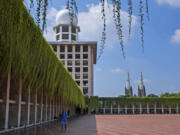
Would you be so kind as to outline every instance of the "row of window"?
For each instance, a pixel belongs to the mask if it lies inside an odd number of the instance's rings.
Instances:
[[[88,86],[88,81],[83,81],[83,86]],[[76,81],[76,82],[80,87],[80,81]]]
[[[60,52],[65,52],[65,45],[60,45]],[[75,52],[80,52],[80,45],[75,45]],[[88,45],[83,45],[83,52],[88,52]],[[70,52],[72,52],[72,45],[68,45],[67,47],[67,51]],[[57,52],[57,46],[53,46],[54,51]]]
[[[75,54],[75,59],[81,59],[81,55],[79,54]],[[71,54],[67,54],[67,58],[69,59],[73,59],[73,55]],[[65,54],[60,54],[59,57],[61,59],[65,59]],[[83,54],[83,59],[88,59],[88,54]]]
[[[71,27],[67,26],[62,26],[62,32],[69,32],[69,28]],[[71,29],[72,33],[76,33],[76,27],[72,27]],[[56,33],[60,33],[60,28],[59,26],[56,30]]]
[[[80,74],[75,74],[75,79],[80,79]],[[88,79],[88,74],[83,74],[83,79]]]
[[[62,34],[62,39],[68,40],[69,38],[69,34]],[[76,40],[76,36],[73,34],[71,34],[71,40]],[[56,35],[56,40],[58,41],[60,39],[60,35]]]
[[[81,72],[80,67],[75,67],[75,72]],[[88,72],[88,67],[83,67],[83,72]],[[67,68],[69,72],[73,72],[73,68],[71,67],[69,67]]]
[[[85,60],[83,61],[83,65],[88,66],[88,62],[89,61]],[[80,61],[75,61],[75,66],[79,66],[80,65]],[[67,61],[67,65],[70,66],[72,66],[72,61]],[[64,64],[64,61],[63,62]]]

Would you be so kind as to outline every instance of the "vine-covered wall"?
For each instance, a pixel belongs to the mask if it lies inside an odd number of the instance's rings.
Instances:
[[[9,71],[14,78],[21,79],[23,83],[23,87],[29,88],[33,91],[36,91],[37,93],[42,92],[51,97],[55,94],[61,97],[62,102],[66,102],[70,103],[74,105],[78,105],[85,106],[84,97],[82,92],[76,83],[62,63],[59,59],[54,52],[52,48],[44,38],[40,29],[35,23],[29,12],[24,5],[22,0],[0,0],[0,71],[1,75],[0,80],[0,85],[4,85],[3,84],[4,79],[8,79],[7,78]]]

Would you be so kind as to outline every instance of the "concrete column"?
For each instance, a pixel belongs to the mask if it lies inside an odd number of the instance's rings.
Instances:
[[[18,101],[18,123],[17,127],[20,127],[21,123],[21,107],[22,93],[22,79],[20,79],[19,85],[18,98],[19,96]]]
[[[42,123],[43,119],[43,92],[41,95],[41,116],[40,120]]]
[[[47,117],[48,113],[48,103],[47,94],[46,96],[46,100],[45,104],[46,110],[45,119],[47,122],[48,119],[48,115]]]
[[[171,105],[169,108],[169,114],[171,114]]]
[[[29,125],[30,121],[30,88],[28,86],[28,94],[27,92],[28,96],[27,107],[27,125]]]
[[[156,104],[155,102],[154,107],[154,113],[156,114],[157,113]]]
[[[8,73],[7,86],[6,100],[6,104],[5,117],[5,130],[8,129],[9,113],[9,104],[10,92],[10,88],[11,74],[11,68]]]
[[[60,41],[62,41],[62,26],[60,26]]]
[[[105,115],[105,108],[103,108],[103,112]]]
[[[55,109],[54,111],[55,107],[55,102],[53,97],[53,115],[52,113],[53,117],[52,119],[54,119]]]
[[[149,104],[147,102],[147,114],[151,113],[149,111]]]
[[[177,103],[176,113],[179,114],[179,107]]]
[[[135,107],[133,103],[133,108],[132,111],[134,115],[135,113]]]
[[[48,120],[51,120],[51,99],[48,100],[50,100],[49,103],[50,103],[49,106],[50,110],[49,117],[50,119]]]
[[[162,104],[161,110],[164,115],[164,106]]]
[[[127,106],[125,106],[125,114],[127,114]]]
[[[118,114],[120,114],[120,107],[118,103]]]
[[[142,105],[140,103],[140,114],[142,114]]]
[[[111,114],[113,114],[113,109],[111,104]]]
[[[34,101],[35,99],[34,104],[35,110],[34,111],[35,115],[34,122],[35,125],[37,122],[37,93],[36,91],[35,96]]]
[[[72,28],[73,27],[69,26],[69,42],[71,42],[71,40]]]

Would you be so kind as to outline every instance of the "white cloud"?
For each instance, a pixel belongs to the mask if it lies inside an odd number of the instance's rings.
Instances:
[[[91,5],[87,5],[88,11],[86,12],[80,12],[78,16],[78,19],[79,25],[81,29],[80,36],[79,35],[80,39],[81,40],[100,41],[103,27],[103,23],[101,10],[101,6],[100,4],[96,5],[92,4]],[[106,19],[107,29],[106,34],[107,32],[107,38],[106,45],[109,47],[111,47],[116,44],[119,43],[116,33],[117,33],[115,28],[113,16],[112,9],[112,5],[109,4],[108,6],[107,3],[105,7],[106,13]],[[127,41],[128,35],[128,13],[124,11],[122,11],[121,14],[121,19],[123,27],[124,38],[125,40],[123,41]],[[132,28],[133,28],[136,26],[137,22],[137,18],[134,16],[133,15]]]
[[[98,68],[97,66],[96,71],[102,71],[102,68]]]
[[[101,10],[101,6],[99,3],[98,5],[90,4],[91,5],[87,5],[88,11],[86,12],[79,12],[78,17],[78,24],[80,27],[81,31],[79,34],[79,38],[80,40],[91,41],[100,41],[103,27],[103,23]],[[117,33],[115,28],[114,23],[112,10],[112,6],[110,3],[107,7],[107,3],[105,7],[106,9],[106,16],[107,32],[106,30],[107,37],[106,46],[111,47],[114,45],[119,43],[119,41],[116,34]],[[51,8],[48,13],[47,16],[47,32],[44,33],[44,37],[49,41],[54,41],[55,39],[55,33],[52,29],[54,25],[55,27],[56,21],[56,15],[58,12],[58,10],[54,8]],[[129,19],[128,17],[128,13],[124,11],[122,11],[121,14],[121,21],[122,21],[124,37],[124,41],[126,42],[128,38],[128,23]],[[132,24],[132,31],[137,24],[137,19],[135,16],[131,16],[133,17]]]
[[[143,79],[143,82],[146,83],[150,83],[152,81],[148,79]],[[140,81],[141,80],[134,80],[134,83],[138,83],[139,85]]]
[[[174,34],[171,38],[171,42],[174,43],[180,44],[180,29],[177,29]]]
[[[112,69],[111,72],[116,73],[121,73],[126,72],[124,70],[118,67],[119,68]]]
[[[55,41],[55,32],[53,30],[53,26],[55,26],[56,15],[58,12],[55,8],[51,8],[48,13],[47,16],[47,29],[44,34],[44,38],[45,36],[46,40],[51,41]]]
[[[167,4],[173,7],[180,7],[180,0],[157,0],[157,3],[161,5],[166,4]]]

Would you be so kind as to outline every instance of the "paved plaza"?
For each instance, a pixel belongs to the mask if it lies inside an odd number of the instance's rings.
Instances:
[[[49,123],[19,130],[7,133],[1,134],[4,135],[180,135],[180,115],[173,115],[169,114],[165,115],[155,115],[151,114],[149,115],[88,115],[76,118],[69,122],[68,128],[67,132],[62,131],[59,121]]]
[[[98,135],[180,135],[180,115],[172,115],[166,114],[168,115],[96,115],[96,120],[98,132]]]

